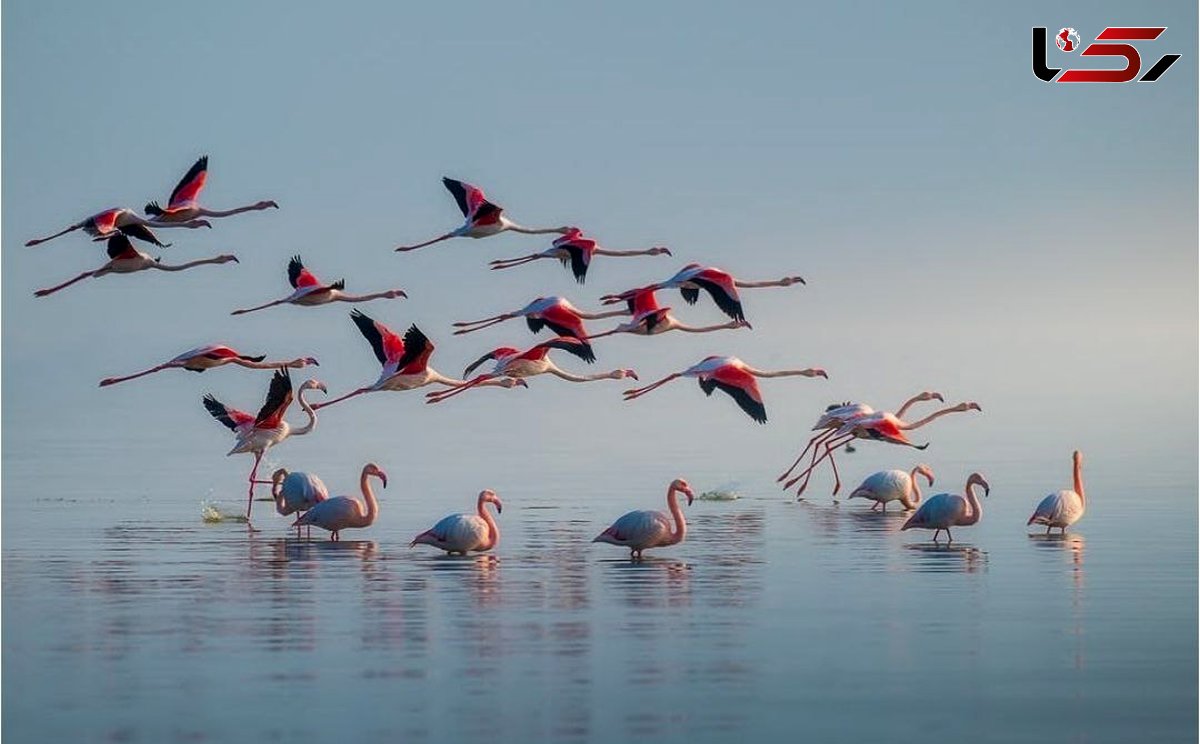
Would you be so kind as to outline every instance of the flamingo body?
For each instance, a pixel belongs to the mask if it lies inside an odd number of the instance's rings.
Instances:
[[[420,544],[429,545],[452,554],[455,553],[464,555],[469,552],[483,552],[493,549],[499,541],[499,531],[494,519],[484,506],[488,503],[494,504],[498,513],[502,512],[502,503],[493,491],[485,490],[477,497],[477,514],[452,514],[440,520],[431,528],[415,537],[409,547]]]
[[[385,489],[387,485],[387,475],[373,463],[368,463],[363,469],[360,479],[360,487],[363,497],[363,502],[347,496],[339,496],[323,500],[313,506],[294,521],[292,526],[314,526],[330,531],[330,541],[339,541],[340,531],[347,528],[364,528],[373,524],[378,514],[378,503],[369,485],[368,477],[374,476],[379,478]]]
[[[1082,475],[1083,455],[1078,451],[1074,451],[1073,459],[1074,490],[1061,490],[1047,496],[1040,502],[1026,525],[1038,524],[1047,526],[1047,534],[1053,528],[1059,528],[1065,533],[1066,528],[1078,521],[1085,514],[1086,500]]]
[[[905,509],[915,509],[920,502],[921,497],[916,480],[916,474],[925,474],[931,486],[933,482],[932,472],[927,466],[919,465],[911,471],[896,469],[877,472],[869,476],[849,495],[849,499],[860,498],[871,500],[876,502],[872,509],[881,508],[885,510],[888,503],[899,500]]]
[[[692,504],[694,497],[692,489],[684,479],[676,479],[669,486],[666,498],[670,514],[654,510],[639,510],[626,513],[592,540],[595,542],[605,543],[629,548],[633,559],[639,559],[645,549],[669,546],[683,542],[687,531],[686,519],[676,497],[677,491],[685,494],[688,505]]]
[[[280,515],[287,516],[297,512],[306,512],[318,504],[328,499],[329,490],[320,478],[314,474],[303,472],[290,472],[284,478],[279,490],[279,496],[276,501],[276,510]]]
[[[976,485],[983,487],[986,495],[991,489],[979,473],[972,473],[967,482],[964,495],[945,493],[934,495],[920,505],[916,512],[900,527],[902,531],[914,528],[935,530],[933,540],[937,541],[938,533],[943,530],[947,531],[948,538],[952,541],[950,528],[957,526],[969,526],[978,523],[982,516],[982,506],[972,488]]]

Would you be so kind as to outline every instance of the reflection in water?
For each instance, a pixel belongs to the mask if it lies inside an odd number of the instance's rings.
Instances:
[[[910,564],[912,569],[919,572],[957,572],[974,573],[987,569],[988,553],[970,545],[939,543],[927,542],[929,543],[908,543],[903,546],[914,557]]]
[[[1029,542],[1041,550],[1060,558],[1069,568],[1069,574],[1071,581],[1071,615],[1072,623],[1071,634],[1074,639],[1074,667],[1081,670],[1084,666],[1084,620],[1085,616],[1084,597],[1085,584],[1084,561],[1085,538],[1080,534],[1073,532],[1048,534],[1043,532],[1028,535]],[[1057,566],[1061,564],[1056,560],[1054,566],[1047,568],[1051,574],[1058,574]]]

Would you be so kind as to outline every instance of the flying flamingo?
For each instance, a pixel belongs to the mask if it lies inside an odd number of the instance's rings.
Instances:
[[[330,540],[335,542],[340,540],[340,530],[350,528],[365,528],[374,523],[379,511],[378,503],[367,478],[373,476],[379,478],[383,487],[387,488],[387,474],[374,463],[367,463],[362,470],[360,478],[360,488],[366,508],[356,499],[345,496],[339,496],[323,500],[313,506],[295,520],[292,526],[297,527],[311,525],[330,531]]]
[[[669,485],[667,496],[669,515],[656,510],[640,510],[627,513],[591,541],[629,547],[631,560],[641,560],[643,549],[664,547],[681,543],[686,536],[686,523],[683,512],[677,501],[676,492],[685,493],[689,507],[693,503],[694,495],[688,483],[682,479],[676,479]]]
[[[172,272],[185,270],[198,266],[209,264],[220,264],[239,261],[234,255],[222,255],[210,258],[196,260],[175,265],[162,264],[160,260],[136,249],[127,236],[119,233],[108,238],[107,251],[110,260],[98,269],[85,272],[59,285],[35,291],[35,296],[40,297],[50,295],[87,278],[96,278],[111,274],[126,274],[153,269]]]
[[[625,400],[633,400],[679,377],[695,377],[706,395],[710,396],[715,389],[720,389],[731,396],[742,410],[759,423],[766,423],[767,417],[764,404],[755,377],[767,378],[790,376],[821,377],[829,379],[824,369],[816,368],[798,370],[766,371],[755,369],[736,357],[710,356],[681,372],[671,374],[650,385],[624,391]]]
[[[253,369],[273,369],[284,367],[298,369],[310,365],[319,365],[314,357],[299,358],[288,361],[263,361],[265,356],[251,356],[242,354],[229,346],[218,344],[211,344],[189,350],[164,363],[143,371],[126,376],[105,378],[98,383],[100,387],[108,386],[134,379],[168,369],[178,368],[198,372],[230,364]]]
[[[1073,454],[1073,470],[1074,490],[1061,490],[1047,496],[1041,501],[1028,521],[1026,525],[1039,524],[1046,525],[1046,534],[1050,534],[1052,528],[1057,527],[1064,535],[1067,527],[1075,523],[1084,515],[1086,503],[1082,474],[1083,455],[1077,449]]]
[[[674,330],[692,333],[702,333],[728,329],[751,328],[749,322],[737,320],[722,324],[700,327],[686,325],[677,320],[670,312],[671,307],[659,307],[652,287],[627,291],[619,295],[609,295],[602,298],[604,304],[623,301],[627,301],[633,314],[632,320],[620,324],[614,329],[591,336],[589,340],[621,333],[649,336],[656,335]]]
[[[495,505],[497,514],[502,513],[502,502],[493,490],[480,491],[477,502],[477,514],[453,514],[442,519],[430,529],[416,536],[410,544],[410,548],[418,544],[431,545],[448,553],[464,555],[471,551],[482,552],[491,550],[497,545],[499,538],[498,526],[484,504],[491,503]]]
[[[290,472],[281,468],[272,473],[272,497],[275,503],[276,511],[282,516],[306,512],[318,503],[329,498],[328,489],[317,475],[304,472]],[[300,538],[300,529],[297,525],[297,537]],[[311,534],[311,525],[308,532]]]
[[[482,190],[474,185],[444,177],[441,181],[454,197],[466,221],[461,227],[433,239],[414,245],[397,247],[396,251],[411,251],[452,238],[460,237],[483,238],[507,231],[527,234],[568,233],[570,227],[546,228],[529,228],[521,226],[505,217],[501,207],[487,200]]]
[[[705,290],[724,313],[735,320],[746,320],[737,288],[787,287],[796,284],[806,284],[801,276],[791,276],[776,280],[754,282],[738,280],[729,273],[715,267],[705,267],[695,262],[687,265],[673,276],[665,281],[650,286],[654,289],[678,288],[687,304],[696,304],[701,289]]]
[[[462,335],[486,328],[513,318],[524,317],[530,330],[535,334],[547,327],[558,336],[569,336],[586,342],[588,334],[582,320],[594,320],[627,315],[627,312],[620,310],[595,313],[588,313],[581,311],[564,298],[556,296],[538,298],[518,310],[475,321],[457,322],[453,324],[457,329],[453,335]]]
[[[301,436],[310,433],[316,426],[317,418],[314,410],[304,397],[306,390],[316,389],[326,392],[326,386],[313,378],[302,383],[296,395],[302,409],[308,416],[307,424],[294,430],[283,418],[293,399],[292,382],[286,369],[279,369],[272,378],[265,402],[257,416],[226,406],[210,394],[204,397],[203,404],[214,418],[234,432],[237,436],[234,447],[226,454],[253,453],[255,458],[253,467],[248,478],[248,492],[247,521],[249,521],[253,499],[253,489],[256,484],[270,484],[271,481],[256,480],[257,469],[266,450],[278,444],[291,436]]]
[[[495,349],[482,356],[464,370],[464,378],[485,362],[491,360],[495,362],[492,372],[479,375],[462,384],[443,391],[427,393],[427,403],[438,403],[474,387],[500,377],[511,377],[523,382],[525,378],[541,374],[548,373],[571,382],[588,382],[607,379],[639,378],[632,369],[620,369],[593,375],[576,375],[562,370],[547,357],[551,349],[564,350],[589,363],[594,362],[595,356],[589,344],[576,338],[561,336],[537,345],[523,352],[510,346]]]
[[[373,384],[359,388],[345,395],[313,406],[319,409],[361,394],[376,391],[400,391],[411,390],[435,383],[452,387],[463,385],[465,381],[446,377],[432,368],[428,363],[434,349],[432,342],[413,324],[402,338],[384,324],[374,320],[355,309],[350,317],[370,344],[382,367],[379,377]],[[520,385],[527,386],[524,382],[508,377],[486,381],[479,384],[511,388]]]
[[[508,269],[541,259],[558,259],[564,267],[569,266],[578,283],[583,284],[593,256],[614,256],[621,257],[665,255],[672,255],[667,247],[657,246],[642,250],[612,250],[601,248],[595,240],[585,237],[579,228],[572,227],[562,236],[554,240],[552,246],[544,251],[516,258],[494,260],[489,263],[492,270]]]
[[[186,222],[201,217],[210,217],[219,218],[246,212],[279,207],[275,201],[260,201],[250,205],[222,211],[205,209],[198,204],[199,195],[206,183],[208,163],[208,156],[204,155],[198,159],[180,181],[170,195],[168,206],[164,209],[156,202],[149,202],[144,209],[145,213],[152,216],[151,224],[169,226],[173,223]]]
[[[406,298],[407,294],[402,290],[396,289],[364,295],[349,295],[344,292],[345,281],[340,279],[328,285],[322,284],[304,265],[299,255],[291,257],[288,267],[288,280],[295,290],[287,297],[258,306],[233,311],[230,315],[238,315],[256,311],[282,304],[293,304],[303,306],[314,306],[337,302],[357,303],[380,299]]]
[[[972,489],[977,485],[983,487],[985,497],[990,493],[990,488],[983,476],[978,473],[972,473],[967,480],[965,488],[965,497],[957,494],[943,493],[932,496],[919,507],[916,513],[909,517],[901,528],[902,531],[913,528],[934,529],[933,541],[937,542],[939,533],[944,529],[947,533],[949,543],[953,541],[949,528],[953,526],[968,526],[976,524],[982,516],[982,505]]]
[[[916,509],[922,499],[917,476],[922,474],[927,480],[930,487],[934,485],[934,475],[929,465],[919,464],[910,471],[906,471],[897,469],[877,472],[869,476],[850,494],[849,499],[862,498],[875,501],[871,508],[871,512],[880,509],[885,512],[888,502],[899,501],[905,510]]]
[[[118,233],[150,242],[160,247],[169,247],[170,244],[161,243],[155,235],[150,231],[149,226],[162,227],[184,227],[188,228],[211,227],[211,224],[203,220],[192,220],[171,224],[162,224],[143,219],[130,209],[114,207],[88,217],[55,234],[46,237],[29,240],[25,245],[31,247],[80,229],[97,240],[107,239]]]

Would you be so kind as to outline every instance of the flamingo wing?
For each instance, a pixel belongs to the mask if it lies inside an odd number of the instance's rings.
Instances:
[[[582,339],[586,338],[587,334],[581,318],[570,310],[560,305],[553,305],[538,313],[526,317],[527,324],[532,332],[536,333],[547,327],[560,336],[567,336]]]
[[[112,208],[94,215],[87,219],[84,224],[88,227],[89,234],[102,237],[107,235],[117,229],[117,220],[122,210],[119,208]]]
[[[290,260],[288,266],[288,275],[289,283],[296,289],[319,286],[320,282],[315,275],[310,272],[304,265],[300,256],[295,254]],[[344,281],[340,280],[329,286],[339,289],[344,288]]]
[[[434,350],[434,344],[413,324],[406,332],[403,342],[403,352],[399,357],[397,364],[397,371],[402,374],[416,374],[425,370],[429,359]]]
[[[182,208],[195,206],[198,197],[206,182],[208,162],[208,156],[204,155],[198,159],[179,182],[171,194],[168,206],[168,211],[177,210]]]
[[[499,359],[512,356],[519,354],[519,350],[511,347],[501,347],[486,353],[466,367],[463,373],[464,378],[468,377],[471,373],[486,361]]]
[[[670,311],[670,307],[663,307],[641,313],[634,321],[643,324],[647,333],[652,333],[654,329],[666,321]]]
[[[303,472],[291,472],[284,479],[280,488],[280,496],[283,503],[276,506],[280,514],[286,515],[299,511],[306,511],[318,504],[328,499],[328,489],[320,478],[314,474]]]
[[[401,357],[405,353],[406,345],[399,335],[382,323],[374,320],[359,310],[355,310],[349,315],[365,338],[370,344],[380,364],[385,365],[391,360]]]
[[[537,345],[531,351],[541,350],[558,349],[566,351],[588,363],[593,363],[596,359],[594,352],[590,344],[585,341],[569,336],[560,336]]]
[[[114,260],[123,259],[133,259],[137,258],[141,255],[127,236],[121,233],[117,233],[108,239],[106,251],[109,258]]]
[[[657,544],[672,531],[670,522],[665,514],[652,510],[639,510],[629,512],[619,518],[595,539],[597,541],[639,548],[650,547]]]
[[[744,321],[745,317],[739,295],[732,276],[725,272],[714,268],[705,268],[694,275],[689,281],[707,292],[722,311],[734,320]],[[688,295],[683,295],[686,302]]]
[[[720,389],[732,397],[742,410],[759,423],[765,424],[767,420],[765,408],[756,380],[750,373],[736,367],[726,365],[707,375],[698,377],[699,385],[706,395],[711,395],[715,389]]]
[[[498,218],[503,209],[487,200],[482,189],[468,183],[444,177],[443,184],[454,197],[464,217],[469,221],[475,223],[486,223],[493,222]]]
[[[933,496],[920,505],[916,512],[903,524],[902,530],[913,528],[944,529],[954,525],[966,509],[966,500],[956,494],[942,493]]]
[[[339,496],[321,501],[310,508],[294,522],[293,526],[313,525],[331,531],[339,530],[351,524],[362,515],[361,506],[357,500],[343,496]]]
[[[574,276],[580,284],[584,284],[591,259],[597,246],[595,241],[587,238],[567,236],[554,241],[554,248],[567,251],[567,256],[560,259],[564,266],[569,265]]]
[[[230,429],[236,431],[254,422],[254,417],[241,410],[229,407],[217,400],[213,395],[209,394],[203,398],[203,405],[215,419]]]
[[[293,400],[293,391],[289,372],[284,368],[277,370],[272,378],[264,404],[255,418],[255,427],[263,429],[275,428],[279,426],[287,409]]]
[[[154,244],[159,247],[169,247],[170,244],[162,243],[149,228],[144,225],[136,224],[131,224],[117,228],[121,234]]]

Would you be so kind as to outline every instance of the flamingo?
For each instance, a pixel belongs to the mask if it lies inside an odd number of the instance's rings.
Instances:
[[[672,255],[668,248],[660,246],[642,250],[612,250],[601,248],[595,239],[586,238],[579,228],[572,227],[562,236],[554,240],[552,246],[544,251],[516,258],[492,260],[489,267],[493,270],[508,269],[541,259],[558,259],[564,267],[569,266],[578,283],[583,284],[593,256],[612,256],[621,257],[665,255]]]
[[[360,488],[366,508],[356,499],[345,496],[338,496],[320,501],[298,517],[292,524],[298,531],[300,526],[316,526],[330,531],[330,540],[335,542],[340,540],[340,531],[349,528],[364,528],[373,524],[378,515],[379,510],[378,503],[369,483],[368,478],[373,476],[379,478],[383,487],[387,488],[387,474],[374,463],[367,463],[362,470],[360,478]]]
[[[59,232],[46,237],[29,240],[24,244],[29,248],[80,229],[97,240],[107,239],[118,233],[150,242],[160,247],[169,247],[170,244],[161,243],[149,228],[150,226],[161,227],[211,228],[211,224],[203,220],[192,220],[171,224],[159,223],[146,220],[139,216],[131,209],[114,207],[92,215]]]
[[[354,310],[350,317],[370,344],[382,367],[379,377],[373,384],[359,388],[338,398],[313,406],[316,410],[361,394],[376,391],[404,391],[418,388],[435,383],[452,387],[463,385],[466,381],[449,378],[434,370],[428,363],[434,349],[432,342],[414,325],[410,326],[403,339],[384,324],[367,316],[360,311]],[[520,385],[528,387],[526,383],[509,377],[486,381],[479,384],[510,388]]]
[[[620,310],[594,313],[587,313],[578,309],[566,299],[558,296],[538,297],[520,309],[475,321],[457,322],[452,325],[460,330],[455,330],[454,335],[461,335],[480,330],[517,317],[524,317],[530,330],[535,334],[547,327],[557,335],[573,337],[586,342],[588,334],[582,320],[593,320],[628,315],[625,311]]]
[[[302,514],[329,497],[328,489],[317,475],[304,472],[290,472],[281,467],[272,474],[272,497],[275,503],[276,511],[282,516],[287,516],[298,512]],[[297,525],[297,537],[300,538],[300,529]],[[308,530],[311,534],[311,525]]]
[[[461,227],[430,240],[418,244],[398,247],[396,251],[402,252],[414,250],[452,238],[460,237],[483,238],[507,231],[529,234],[546,234],[550,233],[567,234],[571,227],[547,228],[526,228],[512,221],[503,215],[503,208],[488,200],[481,189],[468,183],[444,177],[441,181],[454,197],[466,221]]]
[[[125,376],[104,378],[98,385],[104,387],[134,379],[168,369],[178,368],[198,372],[231,364],[253,369],[274,369],[282,367],[298,369],[311,365],[318,365],[318,361],[312,357],[299,358],[288,361],[264,361],[265,355],[253,356],[245,355],[226,345],[218,344],[210,344],[189,350],[164,363],[143,371]]]
[[[485,506],[488,502],[494,504],[498,515],[502,512],[503,503],[493,490],[484,490],[479,493],[477,501],[477,514],[453,514],[442,519],[430,529],[416,536],[410,544],[410,548],[418,544],[431,545],[448,553],[464,555],[471,551],[480,552],[489,551],[497,545],[499,538],[499,531],[495,520]]]
[[[467,377],[478,367],[490,359],[495,362],[492,372],[479,375],[449,390],[427,393],[427,403],[438,403],[498,377],[511,377],[523,382],[525,378],[541,374],[548,373],[571,382],[588,382],[609,379],[639,378],[632,369],[620,369],[593,375],[576,375],[562,370],[547,357],[551,349],[564,350],[589,363],[594,362],[595,356],[589,344],[573,337],[561,336],[537,345],[523,352],[511,347],[498,348],[483,355],[464,370],[463,377]]]
[[[232,311],[230,315],[238,315],[252,312],[283,304],[293,304],[303,306],[314,306],[337,302],[357,303],[380,299],[406,298],[407,294],[403,290],[397,289],[364,295],[350,295],[343,292],[345,285],[344,280],[340,279],[328,285],[322,284],[319,279],[305,267],[299,255],[290,258],[288,269],[288,280],[295,290],[286,297],[254,307]]]
[[[677,320],[670,312],[671,307],[658,307],[654,288],[642,288],[615,295],[609,295],[602,298],[604,304],[623,301],[627,301],[633,314],[632,320],[620,324],[615,328],[605,332],[591,336],[590,340],[615,334],[624,333],[647,336],[656,335],[673,330],[677,330],[690,333],[703,333],[727,329],[750,328],[750,324],[743,320],[735,320],[723,324],[700,327],[686,325]]]
[[[144,209],[145,213],[152,216],[151,224],[169,226],[174,223],[191,221],[199,217],[210,217],[217,218],[229,216],[249,211],[255,211],[279,207],[275,201],[260,201],[253,204],[228,210],[210,210],[198,204],[199,195],[206,183],[208,164],[208,156],[204,155],[197,160],[180,181],[171,193],[168,205],[164,210],[155,200],[146,204]]]
[[[1064,535],[1067,527],[1078,521],[1085,514],[1086,500],[1082,476],[1083,455],[1077,449],[1073,454],[1073,479],[1074,490],[1061,490],[1047,496],[1040,502],[1027,522],[1027,526],[1034,524],[1046,525],[1046,534],[1050,534],[1051,530],[1057,526]]]
[[[905,510],[916,509],[922,499],[917,476],[922,474],[927,480],[930,487],[934,485],[934,475],[929,465],[919,464],[910,471],[906,471],[897,469],[877,472],[869,476],[850,494],[849,499],[862,498],[875,501],[870,511],[880,509],[885,512],[888,502],[899,501]]]
[[[629,511],[591,541],[629,547],[631,560],[641,560],[643,549],[664,547],[681,543],[686,535],[686,520],[675,493],[680,492],[685,494],[689,506],[693,503],[694,495],[688,483],[682,479],[676,479],[670,483],[667,494],[668,514],[653,510]]]
[[[713,267],[704,267],[697,263],[691,263],[665,281],[650,286],[654,289],[678,288],[687,304],[696,304],[700,290],[704,289],[724,313],[735,320],[746,320],[737,288],[787,287],[795,284],[806,284],[805,280],[799,276],[789,276],[778,280],[758,281],[753,282],[738,280],[726,271]]]
[[[828,379],[826,371],[819,368],[796,370],[766,371],[755,369],[736,357],[709,356],[700,362],[680,372],[669,375],[650,385],[624,391],[625,400],[633,400],[679,377],[695,377],[706,395],[710,396],[715,389],[720,389],[731,396],[742,410],[759,423],[766,423],[767,417],[764,404],[755,377],[769,378],[789,376],[822,377]]]
[[[247,521],[249,521],[253,499],[253,489],[256,484],[268,484],[272,482],[256,479],[257,469],[266,450],[280,443],[291,436],[303,436],[314,430],[317,422],[315,411],[305,399],[304,394],[307,390],[317,389],[327,393],[325,383],[312,379],[303,382],[296,395],[302,410],[309,416],[306,425],[293,429],[283,418],[293,399],[292,383],[287,369],[279,369],[272,378],[265,402],[257,416],[226,406],[210,394],[203,398],[203,405],[215,419],[237,434],[235,445],[226,455],[251,453],[256,457],[248,478],[248,490]]]
[[[210,258],[196,260],[175,265],[162,264],[160,260],[136,249],[126,235],[119,233],[109,238],[107,244],[107,253],[110,260],[98,269],[85,272],[67,281],[55,286],[35,291],[35,296],[42,297],[55,293],[87,278],[97,278],[110,274],[126,274],[153,269],[172,272],[185,270],[207,264],[223,264],[229,262],[238,262],[236,256],[226,254]]]
[[[983,476],[976,472],[968,477],[965,487],[965,497],[957,494],[943,493],[932,496],[919,507],[915,514],[909,517],[901,528],[902,531],[913,528],[934,529],[933,541],[937,542],[938,536],[943,529],[947,532],[948,542],[954,541],[949,528],[953,526],[968,526],[976,524],[982,516],[982,506],[972,488],[977,485],[983,488],[985,497],[990,493],[990,488]]]

